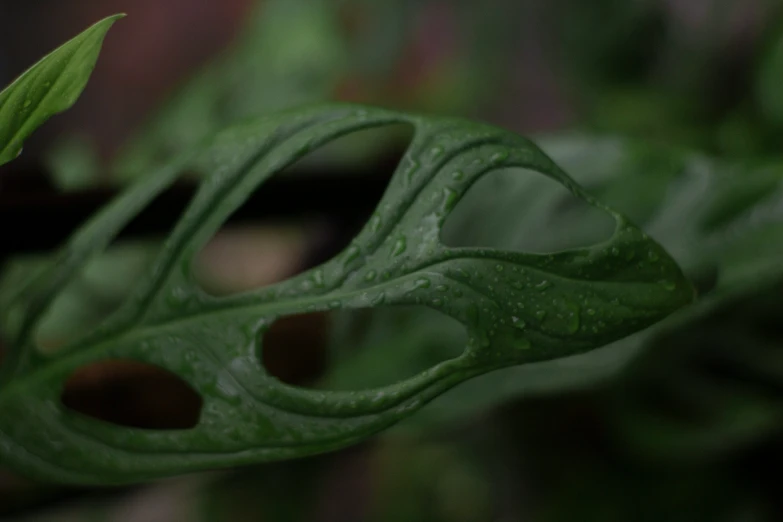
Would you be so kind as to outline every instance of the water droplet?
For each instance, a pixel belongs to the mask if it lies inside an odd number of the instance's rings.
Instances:
[[[535,288],[540,291],[544,291],[545,290],[551,286],[551,283],[547,280],[542,280],[542,281],[535,285]]]
[[[620,251],[617,247],[613,247],[611,250],[611,254],[616,257],[619,256],[620,252]]]
[[[436,298],[432,300],[432,305],[436,307],[440,307],[443,303],[442,299]]]
[[[392,256],[396,257],[404,253],[407,247],[407,242],[405,237],[401,235],[395,242],[394,246],[392,250]]]
[[[376,279],[378,273],[374,270],[369,270],[365,276],[365,281],[370,282]]]
[[[334,300],[329,303],[329,307],[333,309],[339,308],[341,304],[340,301]]]
[[[374,214],[370,221],[370,231],[373,233],[377,233],[379,230],[381,226],[382,222],[380,215],[376,214]]]
[[[358,258],[361,252],[358,246],[353,245],[348,248],[348,249],[346,253],[345,263],[348,263]]]
[[[422,288],[429,288],[431,284],[430,280],[425,278],[420,278],[415,281],[414,289],[415,288],[417,289]]]
[[[430,149],[430,154],[433,159],[435,159],[439,157],[443,154],[444,150],[443,147],[439,146],[435,146]]]
[[[456,268],[458,269],[455,269],[455,273],[459,276],[465,279],[470,279],[470,275],[464,270],[460,268]]]
[[[32,103],[30,99],[26,99],[23,106],[25,108],[28,108],[31,104]]]
[[[408,156],[409,165],[406,177],[407,182],[410,183],[419,167],[419,163],[415,160],[409,157]]]
[[[511,317],[513,323],[516,328],[521,329],[525,329],[526,325],[525,321],[515,316]]]
[[[591,316],[595,315],[595,310],[591,308],[588,308],[586,311],[587,314]]]
[[[446,186],[443,190],[443,204],[442,206],[443,210],[447,212],[451,210],[455,207],[458,200],[457,193],[452,189]]]
[[[524,288],[524,284],[522,282],[518,281],[512,281],[511,284],[512,287],[518,290],[522,290]]]
[[[498,152],[493,154],[490,158],[490,162],[494,164],[500,163],[508,158],[509,154],[507,151],[500,151]]]
[[[435,289],[442,292],[446,292],[447,291],[449,287],[446,285],[438,285]]]
[[[496,264],[495,266],[495,270],[498,272],[502,272],[504,269],[503,265],[501,264]]]
[[[572,334],[576,333],[579,329],[580,323],[580,317],[579,315],[580,309],[578,305],[573,303],[566,303],[565,305],[569,312],[566,318],[567,323],[566,324],[568,332]]]
[[[651,262],[656,262],[659,260],[659,256],[655,251],[651,250],[648,253],[648,257]]]
[[[674,282],[670,281],[662,281],[661,284],[667,291],[673,291],[676,289],[676,285]]]
[[[537,320],[542,321],[544,320],[547,314],[548,313],[544,310],[539,310],[534,313]]]
[[[458,180],[459,180],[463,179],[464,175],[465,174],[461,171],[456,171],[452,173],[452,175],[453,179]]]
[[[319,269],[314,272],[313,271],[312,278],[313,284],[317,287],[323,287],[324,285],[324,281],[323,270]]]

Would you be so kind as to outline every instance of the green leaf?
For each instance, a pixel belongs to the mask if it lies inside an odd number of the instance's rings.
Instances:
[[[765,119],[778,128],[783,128],[783,94],[780,87],[783,80],[783,30],[779,30],[763,54],[755,84],[756,98]]]
[[[44,479],[82,483],[124,483],[201,469],[304,456],[351,445],[395,423],[456,384],[495,369],[587,352],[657,322],[692,299],[694,291],[676,264],[661,247],[622,216],[591,197],[529,140],[493,127],[457,119],[423,117],[352,105],[323,105],[280,113],[224,131],[192,157],[182,157],[137,184],[76,233],[47,271],[31,283],[5,311],[15,317],[8,332],[13,350],[0,371],[0,455],[9,466]],[[209,296],[195,284],[190,270],[193,257],[258,185],[311,150],[352,131],[406,122],[415,128],[415,136],[369,222],[345,251],[318,268],[264,289],[223,297]],[[352,391],[316,391],[285,385],[266,373],[260,361],[263,334],[279,317],[315,311],[417,304],[431,307],[461,322],[469,338],[461,356],[438,364],[410,378],[385,387]],[[610,239],[590,247],[544,255],[487,248],[448,248],[440,240],[444,220],[474,182],[491,171],[518,166],[552,178],[578,198],[615,218],[616,228]],[[148,275],[115,314],[77,341],[53,354],[43,354],[34,343],[34,332],[59,292],[70,282],[87,259],[105,247],[120,228],[189,167],[210,172],[173,231]],[[188,382],[204,399],[199,425],[184,431],[150,431],[107,424],[67,411],[58,400],[63,381],[82,365],[110,358],[134,359],[167,369]],[[517,171],[519,176],[534,176],[530,171]]]
[[[707,335],[692,335],[712,321],[735,325],[737,331],[753,329],[712,316],[721,308],[742,309],[738,304],[762,298],[761,290],[783,277],[783,163],[722,162],[700,155],[625,139],[560,136],[541,140],[542,148],[593,194],[628,215],[668,250],[689,277],[708,291],[711,279],[716,279],[711,294],[653,327],[593,351],[564,358],[505,369],[476,378],[443,395],[408,422],[408,427],[435,427],[465,419],[510,400],[536,395],[588,390],[609,383],[624,375],[635,358],[649,351],[653,377],[639,377],[643,370],[633,369],[639,387],[655,383],[663,387],[667,381],[657,372],[664,367],[664,373],[713,355],[713,343],[696,342]],[[529,199],[551,203],[534,207],[541,215],[526,213],[506,228],[474,228],[472,238],[495,242],[499,246],[530,234],[532,230],[562,240],[561,231],[576,231],[585,238],[600,225],[591,214],[563,214],[552,186],[540,184]],[[475,200],[476,207],[462,209],[461,222],[512,222],[510,207],[504,201],[511,201],[531,185],[524,180],[505,175],[493,192]],[[426,326],[410,315],[398,328],[406,337],[387,335],[385,342],[394,347],[386,353],[397,353],[399,343],[407,343]],[[693,348],[674,350],[679,357],[666,356],[670,366],[657,360],[670,352],[666,347],[685,343]],[[410,361],[387,356],[382,360],[385,367],[410,365]],[[735,346],[761,346],[748,339],[733,337]],[[360,373],[379,363],[377,358],[351,370]],[[768,399],[762,397],[757,409],[768,411]],[[415,353],[420,346],[406,346],[406,354]],[[554,231],[538,224],[556,222]],[[758,423],[777,422],[777,414]],[[465,234],[465,228],[455,227],[456,234]],[[765,316],[778,308],[767,309]],[[625,389],[620,395],[633,394]]]
[[[0,166],[14,159],[21,153],[24,140],[34,131],[53,115],[66,110],[74,104],[85,87],[97,60],[105,35],[114,22],[125,15],[119,14],[107,18],[95,24],[42,59],[24,73],[15,81],[0,93]]]
[[[783,332],[778,326],[783,318],[783,275],[726,295],[709,297],[688,310],[681,319],[656,331],[645,340],[647,347],[614,387],[609,404],[611,413],[609,419],[618,442],[642,457],[660,463],[667,461],[703,461],[752,444],[779,431],[783,423],[779,390],[783,380]]]

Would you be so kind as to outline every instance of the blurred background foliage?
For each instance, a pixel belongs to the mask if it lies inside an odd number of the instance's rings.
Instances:
[[[305,460],[188,476],[128,490],[92,491],[55,488],[4,475],[0,479],[0,512],[15,520],[134,520],[409,521],[771,521],[783,519],[777,472],[783,459],[783,2],[775,0],[488,0],[484,2],[421,0],[249,0],[181,2],[73,2],[0,5],[0,78],[5,84],[34,59],[21,49],[45,51],[92,19],[122,9],[131,15],[110,39],[91,85],[78,106],[31,141],[20,164],[44,167],[63,192],[128,182],[226,125],[301,103],[335,99],[482,119],[532,136],[561,166],[598,198],[628,215],[671,252],[698,287],[698,303],[658,325],[589,354],[498,371],[469,382],[440,397],[411,419],[358,448]],[[296,384],[346,390],[381,384],[412,374],[458,352],[464,337],[460,325],[431,309],[406,308],[330,315],[328,324],[295,322],[279,340],[265,339],[265,363]],[[597,242],[610,233],[606,217],[582,206],[551,181],[515,172],[495,172],[476,185],[450,216],[443,238],[447,244],[488,246],[544,252]],[[200,256],[203,282],[228,293],[272,282],[301,270],[320,228],[300,223],[266,223],[254,228],[222,231]],[[83,277],[59,299],[38,336],[43,347],[52,351],[110,314],[152,260],[160,241],[120,242],[84,269]],[[405,133],[392,128],[380,133],[359,133],[302,160],[311,166],[363,164],[404,144]],[[0,302],[48,262],[45,255],[9,260],[0,278]],[[305,359],[316,361],[317,371],[291,369]]]

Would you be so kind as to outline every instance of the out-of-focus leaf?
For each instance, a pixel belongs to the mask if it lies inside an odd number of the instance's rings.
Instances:
[[[237,40],[225,51],[202,69],[163,105],[163,109],[152,118],[125,147],[115,162],[114,169],[121,180],[135,179],[150,169],[195,146],[203,140],[226,126],[303,103],[326,100],[347,65],[345,43],[334,6],[327,0],[270,0],[258,3]]]
[[[783,31],[780,31],[769,46],[761,63],[756,84],[756,94],[763,116],[777,128],[783,129],[783,90],[781,86],[783,82]]]
[[[724,299],[713,299],[710,308],[686,321],[680,321],[676,328],[663,329],[645,339],[646,348],[640,358],[633,363],[611,396],[609,416],[619,444],[629,447],[640,456],[660,463],[668,461],[701,461],[740,448],[778,432],[783,424],[783,403],[779,395],[783,387],[783,297],[783,276]]]
[[[49,150],[44,159],[53,182],[61,191],[73,191],[85,189],[97,184],[100,173],[100,163],[97,152],[91,140],[82,135],[70,135],[59,141]]]
[[[24,140],[50,117],[71,107],[84,89],[97,60],[105,35],[116,20],[125,15],[114,15],[95,24],[42,59],[24,73],[15,81],[0,93],[0,165],[14,159],[21,153]]]

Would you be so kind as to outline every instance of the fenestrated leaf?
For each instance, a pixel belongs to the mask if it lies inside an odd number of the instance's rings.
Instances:
[[[0,93],[0,166],[14,159],[21,153],[24,140],[50,117],[71,107],[84,89],[97,60],[105,35],[114,22],[125,15],[118,14],[107,18],[95,24],[36,63],[9,86]]]
[[[10,336],[14,350],[0,374],[0,452],[4,461],[23,472],[62,482],[128,482],[205,468],[303,456],[350,445],[402,419],[453,385],[494,369],[586,352],[654,323],[693,299],[692,287],[666,252],[626,219],[591,197],[530,141],[501,129],[457,119],[422,117],[351,105],[324,105],[277,114],[224,131],[191,158],[180,159],[136,185],[78,232],[47,271],[26,288],[7,312],[16,316]],[[258,185],[311,150],[348,132],[404,122],[415,126],[414,137],[374,215],[345,251],[318,268],[264,289],[226,297],[209,296],[195,284],[190,270],[193,256]],[[285,385],[267,374],[260,363],[261,335],[281,316],[329,309],[389,306],[398,304],[431,306],[464,324],[469,339],[462,354],[395,384],[375,389],[340,392],[308,390]],[[609,213],[617,223],[611,239],[591,247],[548,254],[534,254],[486,248],[448,248],[439,239],[444,220],[472,184],[492,170],[521,166],[557,181],[583,201]],[[124,224],[182,171],[195,165],[209,174],[167,241],[149,276],[110,319],[75,343],[47,357],[35,347],[32,332],[54,299],[88,257],[103,248]],[[57,400],[63,381],[80,366],[107,358],[139,360],[174,372],[201,394],[205,403],[199,425],[186,431],[147,431],[106,424],[66,411]]]
[[[668,250],[690,278],[709,288],[710,279],[715,279],[712,293],[655,326],[585,354],[504,369],[474,379],[445,394],[409,422],[410,427],[437,426],[467,418],[514,398],[594,388],[620,376],[641,353],[650,352],[624,381],[620,395],[625,397],[622,411],[645,410],[645,404],[631,403],[643,387],[647,396],[661,395],[673,381],[687,388],[689,369],[678,379],[663,379],[661,375],[700,365],[702,360],[718,358],[708,336],[700,333],[714,324],[733,329],[731,347],[751,360],[757,355],[767,361],[766,345],[749,339],[770,334],[714,315],[717,310],[741,310],[758,301],[769,303],[770,286],[783,276],[783,165],[776,163],[748,164],[741,162],[723,162],[696,154],[624,139],[563,136],[541,140],[541,147],[592,193],[611,206],[622,210]],[[726,448],[734,443],[718,434],[719,422],[723,434],[738,428],[729,416],[684,432],[681,447]],[[478,220],[491,209],[503,209],[503,201],[524,190],[525,180],[504,176],[496,194],[485,194],[487,205],[463,210],[462,220]],[[762,433],[781,421],[771,393],[755,392],[744,403]],[[498,240],[496,244],[531,233],[530,223],[547,222],[540,216],[523,215],[505,230],[474,230],[478,237]],[[536,199],[550,201],[552,205],[535,207],[554,220],[558,207],[556,194],[547,185],[540,185]],[[581,213],[556,225],[589,233],[597,224]],[[729,404],[714,396],[716,412],[723,406],[737,412],[744,406],[738,401]],[[402,325],[408,336],[421,327],[414,316]],[[660,454],[674,454],[675,428],[671,428],[671,443],[660,449]],[[752,440],[752,432],[731,436],[737,443]],[[686,438],[717,441],[711,445],[686,442]],[[763,315],[780,314],[777,308],[767,308]],[[389,355],[384,363],[391,366],[396,361]],[[670,349],[681,344],[689,345],[689,349]],[[652,437],[645,437],[644,444],[652,446]],[[544,229],[556,237],[558,229]],[[769,374],[757,378],[769,382]],[[650,412],[640,411],[635,414],[645,416]],[[660,417],[657,425],[666,424]]]

